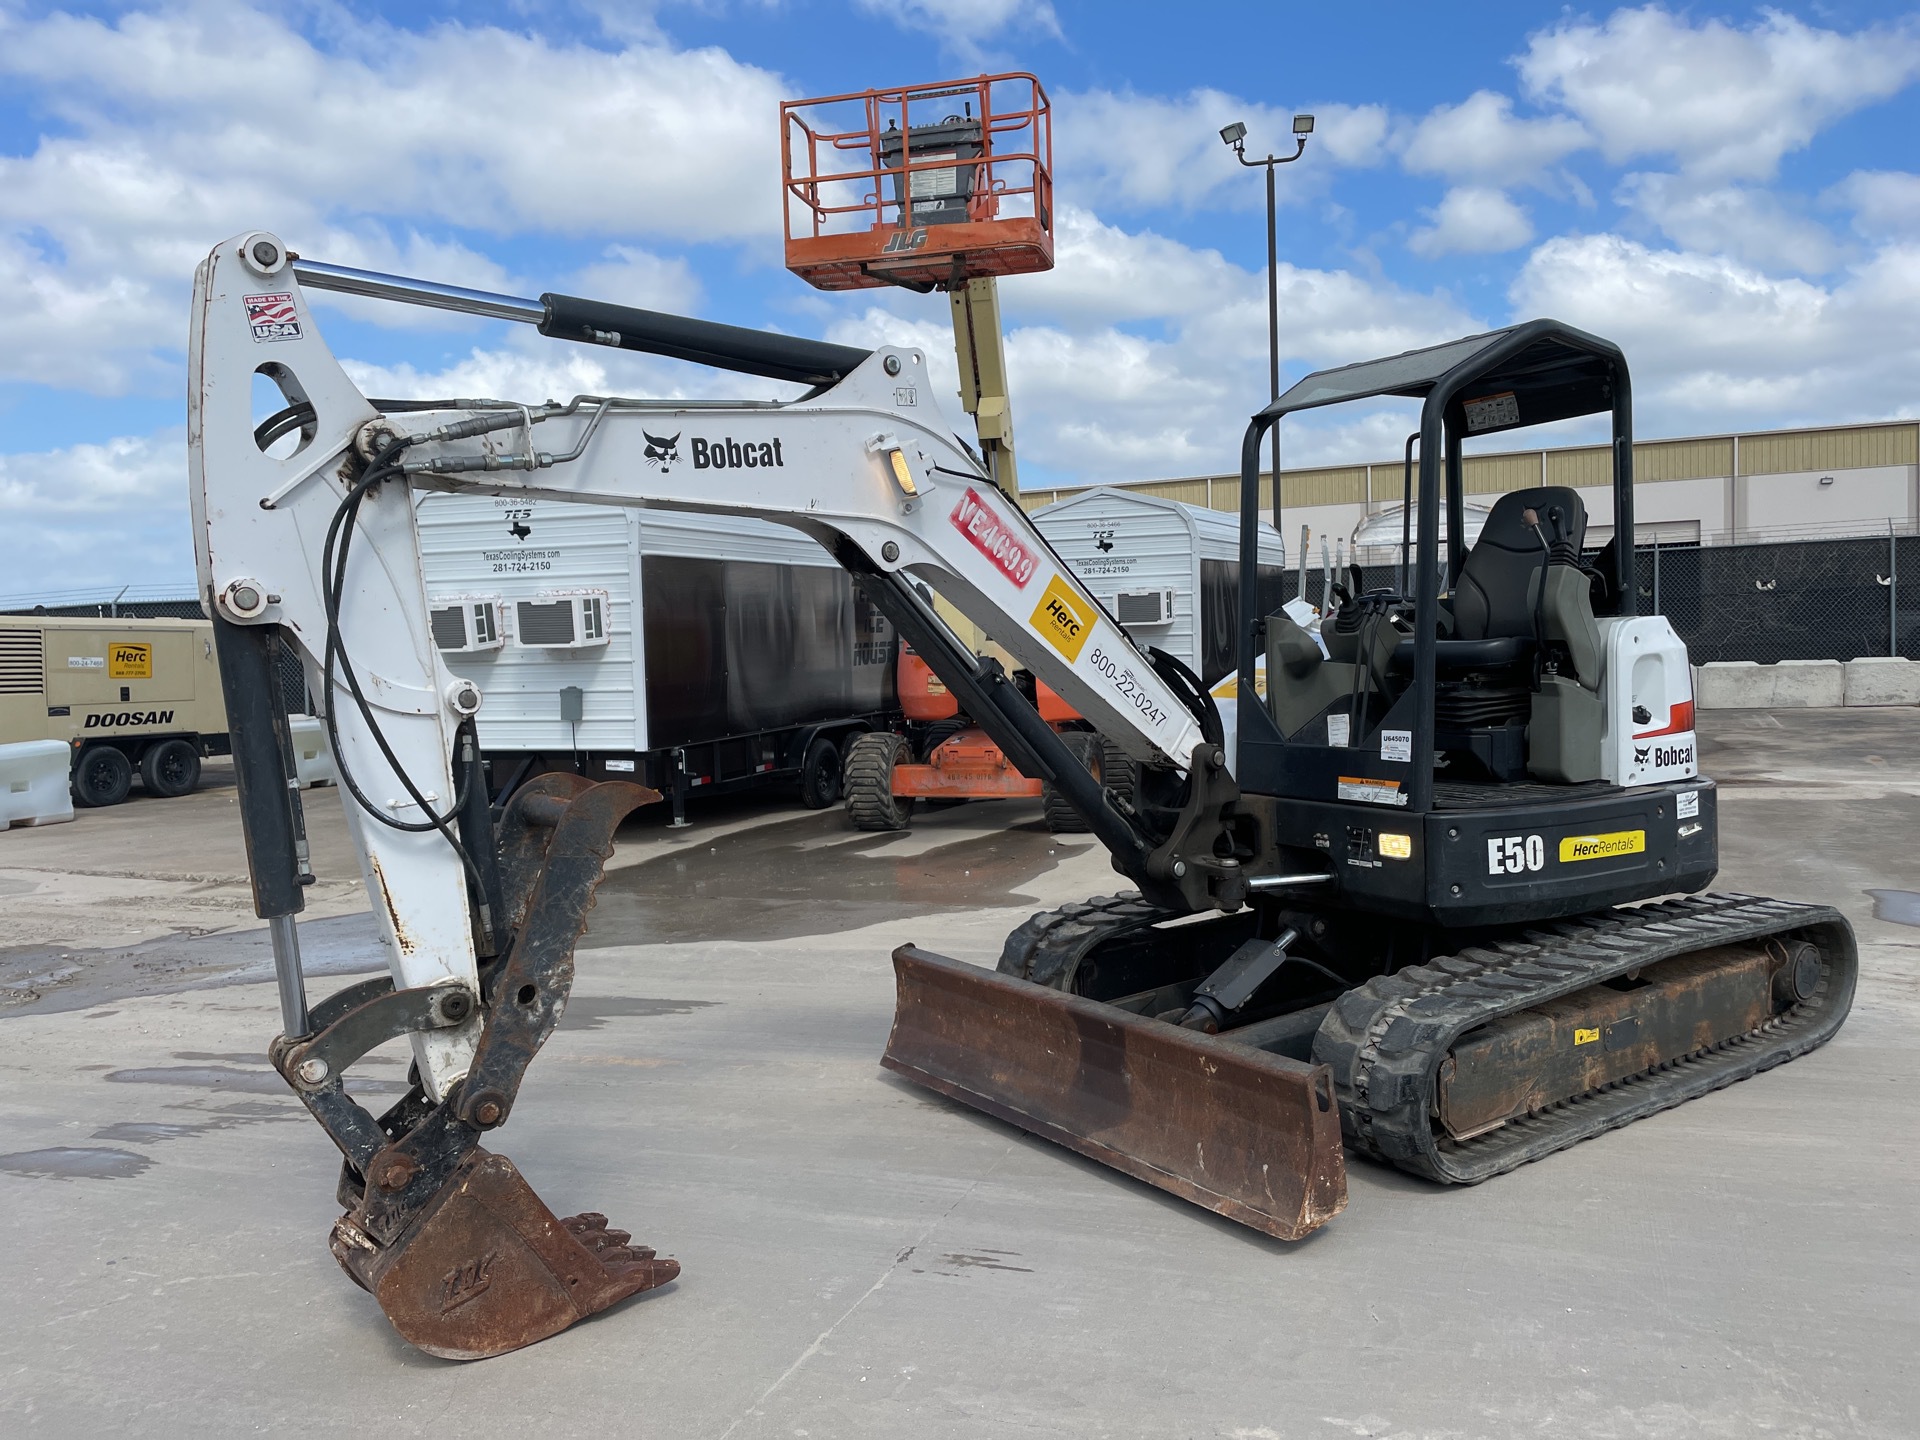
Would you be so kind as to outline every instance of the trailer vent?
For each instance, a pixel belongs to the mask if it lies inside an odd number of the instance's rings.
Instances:
[[[37,629],[0,629],[0,695],[29,695],[44,693],[43,633]]]
[[[494,597],[453,596],[431,600],[430,624],[436,647],[443,652],[462,653],[495,649],[504,644],[498,599]]]
[[[577,648],[606,644],[608,598],[603,591],[557,594],[550,593],[536,599],[518,601],[516,607],[517,640],[520,645],[533,648]]]
[[[1172,624],[1174,592],[1168,589],[1140,592],[1121,592],[1116,597],[1116,617],[1122,626],[1148,626]]]

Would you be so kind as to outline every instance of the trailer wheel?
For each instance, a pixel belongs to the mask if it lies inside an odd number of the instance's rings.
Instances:
[[[96,745],[83,752],[75,768],[72,780],[72,792],[76,805],[86,808],[95,808],[117,805],[126,798],[132,782],[132,766],[124,753],[111,745]]]
[[[1132,758],[1116,742],[1103,737],[1104,755],[1104,769],[1102,775],[1105,788],[1119,798],[1131,804],[1134,800],[1137,780],[1137,767]]]
[[[201,772],[201,761],[196,747],[185,739],[173,738],[150,746],[141,757],[140,774],[144,787],[149,794],[161,798],[176,798],[192,792],[198,785]]]
[[[897,798],[892,791],[894,766],[911,761],[911,747],[905,738],[889,732],[873,732],[859,735],[847,749],[843,771],[847,813],[856,829],[873,832],[905,830],[910,825],[913,797]]]
[[[1091,731],[1076,730],[1063,732],[1060,737],[1072,757],[1104,785],[1107,757],[1106,746],[1101,736]],[[1058,834],[1087,832],[1090,826],[1067,799],[1049,782],[1043,785],[1043,811],[1049,831]]]
[[[842,778],[842,758],[832,739],[823,736],[815,738],[807,749],[800,773],[800,799],[805,808],[818,810],[828,808],[840,798]]]

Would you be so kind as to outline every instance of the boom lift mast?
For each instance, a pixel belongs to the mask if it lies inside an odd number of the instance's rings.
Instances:
[[[1571,491],[1505,497],[1470,555],[1454,515],[1445,613],[1435,531],[1443,451],[1456,512],[1463,412],[1505,425],[1625,406],[1625,361],[1607,343],[1544,321],[1304,382],[1249,426],[1245,460],[1237,783],[1210,698],[1177,661],[1137,649],[941,421],[919,352],[850,349],[550,294],[531,301],[315,264],[259,231],[220,245],[197,271],[190,351],[190,469],[199,584],[215,626],[258,912],[269,921],[284,1014],[273,1062],[345,1156],[333,1252],[410,1342],[447,1357],[477,1358],[528,1344],[678,1272],[594,1213],[559,1221],[482,1138],[507,1119],[526,1068],[565,1008],[576,941],[621,816],[659,796],[631,784],[542,775],[490,813],[472,719],[485,698],[442,666],[430,632],[411,493],[428,488],[750,515],[793,526],[829,550],[1023,772],[1052,781],[1139,889],[1037,917],[1010,936],[998,976],[915,950],[895,954],[900,1006],[884,1063],[912,1078],[1273,1235],[1305,1235],[1345,1205],[1342,1141],[1433,1179],[1474,1181],[1799,1054],[1837,1029],[1853,989],[1852,935],[1835,911],[1734,896],[1609,910],[1608,906],[1706,885],[1716,865],[1712,787],[1694,766],[1684,657],[1663,621],[1593,615],[1577,560],[1585,512]],[[1347,597],[1326,658],[1283,616],[1255,616],[1253,522],[1260,439],[1287,409],[1375,392],[1425,395],[1417,595]],[[528,322],[553,337],[665,354],[814,387],[793,403],[368,401],[325,347],[305,300],[311,286]],[[324,705],[348,817],[393,973],[307,1005],[294,926],[308,869],[273,666],[281,643],[295,644]],[[1131,799],[1104,790],[994,661],[972,654],[916,591],[919,579],[949,598],[1138,763]],[[406,1037],[415,1048],[414,1090],[378,1120],[351,1099],[345,1070],[376,1045]],[[1633,775],[1582,780],[1623,726],[1671,738]],[[1546,781],[1514,785],[1515,708],[1531,704]],[[256,425],[254,378],[276,385],[286,405]],[[1491,769],[1478,785],[1433,780],[1447,762]],[[1271,694],[1255,698],[1253,657],[1264,637]]]

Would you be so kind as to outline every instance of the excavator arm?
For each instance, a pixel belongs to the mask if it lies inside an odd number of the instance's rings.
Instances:
[[[199,587],[216,629],[258,910],[270,923],[284,1016],[274,1062],[345,1156],[335,1254],[408,1339],[438,1354],[471,1358],[525,1345],[678,1271],[593,1214],[561,1222],[480,1138],[506,1120],[526,1066],[557,1023],[571,983],[573,949],[620,818],[658,795],[636,786],[549,775],[521,789],[499,817],[488,812],[472,721],[485,696],[442,664],[430,631],[412,492],[457,491],[755,516],[811,535],[849,571],[1023,771],[1055,782],[1132,879],[1164,906],[1236,910],[1249,882],[1217,837],[1237,798],[1205,693],[1177,665],[1139,651],[941,419],[921,353],[905,348],[867,352],[552,295],[530,301],[341,269],[293,257],[277,236],[257,231],[220,245],[196,272],[190,348],[190,480]],[[424,405],[369,401],[326,346],[306,297],[319,287],[524,321],[555,337],[661,353],[814,387],[791,403],[708,404],[591,397],[532,406],[480,399]],[[277,687],[278,651],[291,644],[326,717],[346,810],[392,974],[307,1007],[294,920],[309,871]],[[1163,775],[1171,798],[1154,819],[1112,797],[1079,765],[995,661],[978,658],[944,626],[915,583],[933,586],[1125,750]],[[378,1120],[352,1100],[345,1068],[375,1045],[407,1036],[415,1049],[415,1091]]]

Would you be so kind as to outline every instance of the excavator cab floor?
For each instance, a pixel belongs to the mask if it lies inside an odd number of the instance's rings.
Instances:
[[[906,1078],[1266,1234],[1289,1240],[1302,1238],[1342,1211],[1347,1197],[1340,1127],[1330,1070],[1131,1014],[1124,1010],[907,946],[894,951],[897,1013],[882,1064]]]

